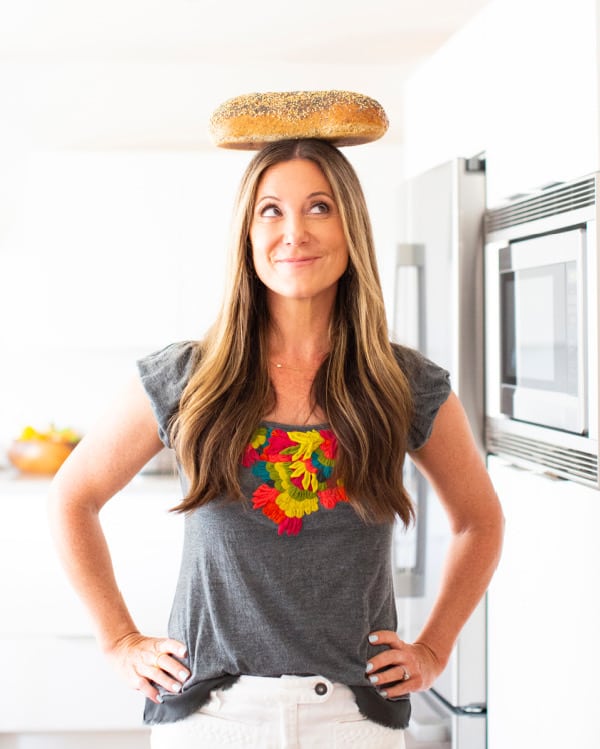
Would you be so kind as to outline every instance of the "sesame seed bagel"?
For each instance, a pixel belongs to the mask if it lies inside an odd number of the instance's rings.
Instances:
[[[304,91],[253,93],[229,99],[217,108],[210,118],[209,131],[214,144],[223,148],[245,150],[258,150],[268,143],[286,139],[316,138],[327,141],[336,146],[348,146],[362,144],[376,140],[383,136],[389,124],[385,111],[378,102],[364,95],[347,91]]]

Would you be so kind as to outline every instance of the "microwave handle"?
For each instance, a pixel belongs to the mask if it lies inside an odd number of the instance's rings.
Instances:
[[[396,253],[394,301],[394,331],[399,342],[421,351],[426,348],[426,315],[425,292],[425,245],[416,243],[402,243],[397,245]]]

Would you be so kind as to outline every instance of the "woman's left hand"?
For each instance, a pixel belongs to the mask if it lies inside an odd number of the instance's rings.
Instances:
[[[401,640],[395,632],[387,630],[379,630],[370,634],[369,641],[374,645],[385,645],[389,647],[368,660],[366,670],[366,675],[383,696],[390,698],[398,697],[412,692],[424,690],[429,688],[443,669],[443,665],[439,661],[434,652],[426,644],[417,642],[411,644]]]

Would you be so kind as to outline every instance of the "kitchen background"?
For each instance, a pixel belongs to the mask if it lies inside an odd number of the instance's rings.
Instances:
[[[133,367],[134,358],[174,340],[200,336],[215,314],[220,295],[228,220],[237,181],[250,155],[213,149],[206,137],[208,114],[227,97],[258,90],[339,88],[362,91],[381,101],[391,118],[390,132],[379,142],[345,151],[362,179],[371,212],[386,300],[392,320],[396,249],[403,232],[399,195],[406,180],[455,157],[485,153],[487,206],[497,206],[513,196],[599,170],[599,0],[514,0],[372,3],[307,1],[292,13],[271,3],[161,2],[49,3],[34,0],[0,8],[0,341],[2,351],[0,409],[0,579],[3,614],[0,632],[3,672],[15,675],[0,688],[0,749],[69,749],[80,745],[129,749],[146,746],[146,735],[136,727],[139,699],[118,684],[95,652],[89,623],[61,578],[46,536],[43,481],[16,481],[4,454],[24,424],[70,426],[85,432]],[[533,512],[515,537],[507,530],[507,549],[496,585],[503,594],[528,565],[531,589],[518,588],[491,630],[504,636],[487,644],[492,675],[488,697],[490,749],[568,746],[590,749],[600,744],[594,717],[600,656],[593,643],[600,621],[593,582],[600,560],[582,541],[600,526],[599,499],[574,489],[569,498],[582,522],[567,533],[547,511],[561,508],[557,497]],[[156,630],[163,626],[177,565],[178,523],[163,520],[176,489],[169,479],[135,481],[118,511],[105,518],[125,588],[141,621]],[[501,685],[514,678],[532,688],[553,686],[544,709],[515,706]],[[561,643],[525,657],[518,639],[534,643],[542,631]],[[507,500],[539,490],[498,473]],[[130,540],[141,501],[149,517],[147,538]],[[548,593],[535,619],[520,617],[534,605],[539,588]],[[564,665],[580,660],[588,666],[573,679]],[[167,560],[158,541],[165,531],[172,542]],[[147,569],[158,570],[149,588]]]

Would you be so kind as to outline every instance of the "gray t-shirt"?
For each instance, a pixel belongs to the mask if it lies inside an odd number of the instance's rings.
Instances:
[[[327,424],[306,426],[261,422],[240,462],[240,480],[245,499],[236,503],[220,497],[186,515],[182,563],[169,623],[169,635],[186,644],[188,655],[184,662],[192,673],[179,695],[164,692],[162,705],[147,700],[144,719],[148,723],[170,722],[185,717],[205,702],[212,688],[229,685],[240,675],[270,676],[316,674],[351,687],[361,711],[373,720],[395,728],[405,728],[410,714],[409,699],[385,700],[365,677],[366,661],[381,649],[367,642],[372,630],[397,628],[391,559],[393,523],[363,523],[349,503],[342,487],[331,478],[337,443]],[[168,428],[193,367],[193,343],[176,343],[137,362],[140,374],[156,416],[161,439],[169,447]],[[408,379],[414,397],[414,419],[409,435],[409,450],[419,449],[428,439],[436,413],[450,392],[449,374],[411,349],[395,347],[397,359]],[[180,473],[184,493],[187,489],[185,476]]]

